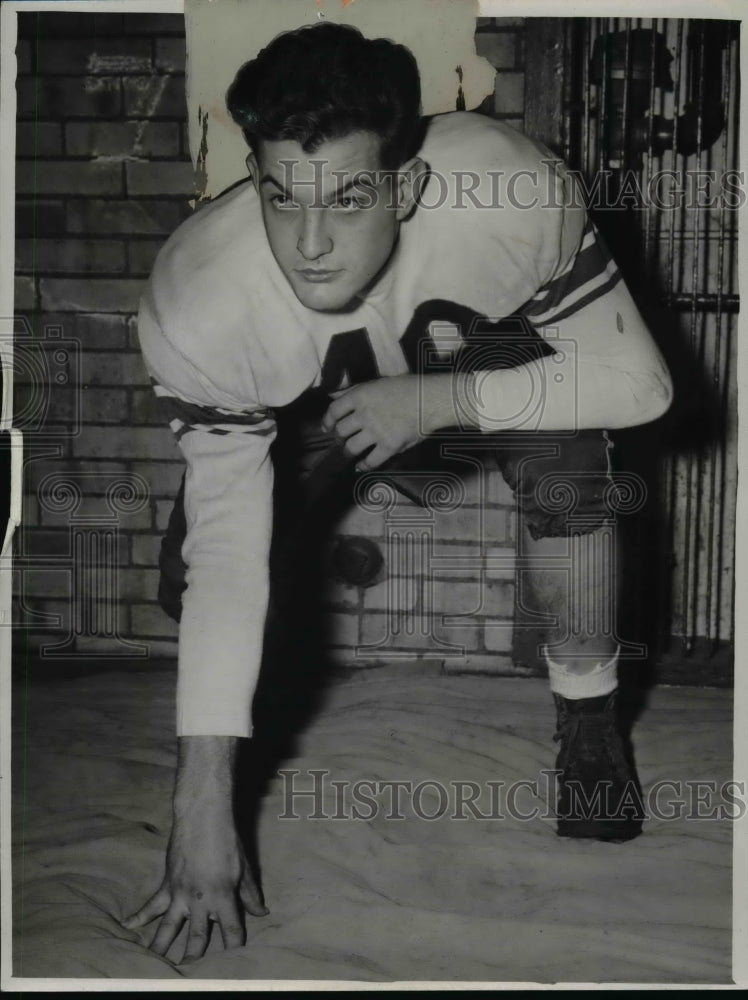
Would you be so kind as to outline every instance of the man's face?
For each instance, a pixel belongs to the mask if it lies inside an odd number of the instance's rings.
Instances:
[[[380,138],[371,132],[360,131],[324,143],[313,153],[305,153],[298,142],[291,140],[263,141],[257,157],[250,155],[248,162],[260,197],[265,228],[272,253],[300,302],[314,311],[345,309],[373,280],[389,259],[396,241],[400,221],[413,206],[408,197],[407,182],[397,181],[380,171]]]

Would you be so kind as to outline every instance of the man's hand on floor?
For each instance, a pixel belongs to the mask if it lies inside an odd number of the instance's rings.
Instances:
[[[161,886],[139,911],[124,921],[126,929],[138,929],[160,916],[160,922],[150,946],[155,953],[165,956],[185,924],[190,923],[183,962],[193,961],[204,955],[210,938],[211,922],[218,923],[225,948],[241,947],[245,942],[244,910],[257,917],[268,913],[254,880],[235,826],[232,807],[234,746],[230,742],[233,738],[209,737],[192,737],[180,739],[180,755],[174,801],[174,819],[166,860],[166,871]]]

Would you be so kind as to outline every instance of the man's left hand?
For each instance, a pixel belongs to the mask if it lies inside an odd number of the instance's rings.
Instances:
[[[323,429],[329,433],[334,432],[345,444],[346,451],[353,457],[359,456],[371,448],[371,452],[357,462],[357,470],[375,469],[395,455],[416,444],[428,433],[421,407],[420,377],[416,375],[400,375],[383,378],[354,386],[334,394],[335,398],[327,410],[322,422]]]

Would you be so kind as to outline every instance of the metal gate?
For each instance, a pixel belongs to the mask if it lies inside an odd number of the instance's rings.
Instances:
[[[676,397],[671,413],[654,425],[617,435],[626,466],[641,469],[651,490],[650,503],[631,540],[643,556],[636,585],[641,601],[638,626],[655,646],[656,658],[668,679],[724,683],[730,677],[734,623],[734,551],[737,466],[736,368],[737,358],[737,210],[744,195],[738,169],[738,21],[602,18],[598,19],[527,19],[527,86],[525,128],[561,155],[582,177],[593,217],[606,237],[673,373]]]

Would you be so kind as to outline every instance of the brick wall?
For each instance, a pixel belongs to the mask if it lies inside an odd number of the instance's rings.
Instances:
[[[158,546],[184,466],[169,429],[161,425],[137,346],[134,316],[144,279],[163,240],[189,213],[194,180],[187,150],[183,21],[179,16],[42,13],[20,14],[18,51],[16,365],[18,423],[27,429],[24,524],[18,534],[16,588],[21,643],[54,645],[64,654],[175,654],[176,628],[156,604]],[[464,476],[465,495],[455,509],[427,513],[403,500],[386,509],[353,507],[336,528],[339,535],[363,535],[377,540],[385,555],[387,571],[375,586],[364,590],[330,579],[326,596],[333,656],[338,662],[363,663],[400,656],[442,658],[455,669],[502,670],[510,667],[515,522],[511,497],[497,472]],[[497,92],[484,109],[522,128],[522,19],[479,19],[477,45],[499,70]]]
[[[134,319],[143,282],[164,239],[189,213],[194,178],[187,148],[184,79],[185,52],[183,20],[180,16],[44,13],[19,15],[18,65],[16,311],[26,323],[18,338],[16,411],[29,414],[23,529],[19,532],[17,586],[21,613],[32,641],[58,642],[72,632],[72,650],[135,651],[114,637],[155,640],[151,652],[173,651],[175,630],[152,603],[157,583],[155,561],[169,501],[177,487],[184,466],[172,435],[158,417],[137,343]],[[75,545],[101,548],[114,528],[117,571],[111,582],[101,570],[102,552],[75,552]],[[139,499],[116,503],[114,512],[105,495],[119,477],[132,476]],[[54,493],[56,473],[64,473],[82,497],[69,511]],[[117,622],[106,621],[105,611],[112,582],[118,588]]]
[[[494,67],[497,73],[494,95],[485,102],[483,109],[498,119],[506,122],[523,131],[524,115],[525,62],[524,57],[524,19],[512,17],[500,18],[478,18],[475,42],[477,54],[485,57]]]

